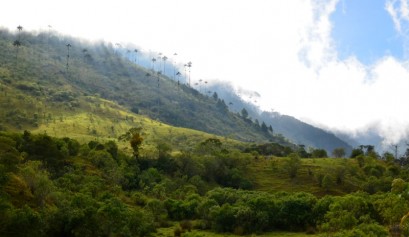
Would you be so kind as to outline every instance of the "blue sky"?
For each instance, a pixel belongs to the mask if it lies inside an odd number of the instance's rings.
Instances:
[[[356,56],[363,64],[371,64],[378,60],[386,55],[392,55],[397,58],[402,59],[404,55],[403,52],[402,40],[399,35],[395,30],[393,20],[385,8],[385,0],[340,0],[335,11],[330,18],[333,24],[332,35],[340,59],[344,59],[351,56]]]

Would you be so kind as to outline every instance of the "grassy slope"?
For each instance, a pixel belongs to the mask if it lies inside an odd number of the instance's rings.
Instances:
[[[266,141],[273,138],[270,134],[262,132],[259,127],[247,123],[237,115],[227,111],[225,107],[212,98],[201,94],[185,85],[178,86],[176,82],[166,77],[159,76],[147,69],[134,64],[120,56],[112,46],[103,42],[94,44],[80,42],[79,40],[52,34],[42,33],[37,36],[25,33],[21,35],[23,47],[15,48],[11,43],[18,37],[0,29],[0,91],[5,97],[20,96],[14,100],[3,101],[4,109],[0,115],[0,122],[4,129],[17,128],[23,127],[29,129],[36,127],[31,119],[33,115],[20,110],[29,110],[33,106],[39,107],[42,103],[41,111],[37,111],[38,115],[64,116],[69,117],[71,109],[90,107],[82,97],[89,96],[109,100],[121,105],[123,110],[132,110],[137,111],[141,114],[174,126],[189,128],[244,141]],[[67,69],[67,50],[65,45],[68,41],[72,46],[70,50],[69,66]],[[18,121],[10,115],[26,119],[28,121]],[[16,93],[14,89],[18,89],[22,93]],[[95,111],[87,110],[91,115]],[[145,75],[150,72],[150,76]]]
[[[352,167],[358,166],[354,160],[327,158],[316,158],[302,159],[302,165],[298,172],[297,177],[291,179],[283,167],[284,163],[287,158],[270,158],[268,159],[260,158],[251,163],[248,174],[249,178],[255,183],[255,190],[273,192],[278,191],[297,192],[301,191],[311,193],[318,196],[323,196],[328,194],[337,195],[345,194],[358,189],[355,179],[345,174],[345,180],[341,185],[334,184],[328,192],[318,185],[316,175],[321,172],[335,174],[337,167],[345,167],[345,165]],[[336,180],[334,176],[332,180]]]

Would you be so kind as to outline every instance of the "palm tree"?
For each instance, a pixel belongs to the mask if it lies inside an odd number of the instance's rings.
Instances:
[[[179,89],[180,83],[180,79],[181,73],[178,71],[176,74],[176,75],[178,78],[178,83],[177,81],[178,87]]]
[[[69,51],[70,47],[71,47],[73,46],[69,43],[66,45],[67,49],[67,59],[66,68],[68,73],[69,67],[69,58],[70,56]]]
[[[18,39],[13,42],[13,46],[17,47],[16,48],[16,60],[17,62],[19,47],[22,46],[21,37],[21,32],[23,29],[23,28],[20,24],[17,28],[19,32],[18,37]]]
[[[162,57],[163,62],[164,66],[163,64],[163,72],[164,76],[165,74],[166,70],[165,72],[166,66],[166,60],[169,59],[165,56]]]
[[[157,73],[157,86],[159,89],[160,76],[162,73],[163,72],[159,71]]]
[[[135,60],[134,61],[136,65],[137,63],[137,58],[138,50],[136,49],[134,50],[135,54]]]
[[[151,60],[152,62],[152,70],[154,73],[155,69],[155,66],[156,58],[153,57]]]
[[[115,53],[118,54],[118,50],[117,49],[121,48],[121,44],[119,43],[115,43],[116,49],[115,48]]]
[[[190,60],[187,64],[187,66],[189,69],[189,85],[190,87],[191,73],[192,61],[191,63]]]
[[[130,60],[130,56],[131,50],[127,49],[126,53],[127,51],[127,56],[128,60]]]
[[[23,28],[20,24],[17,28],[19,32],[19,38],[18,38],[20,41],[21,34],[21,30],[22,32]]]
[[[188,77],[187,76],[186,70],[187,64],[184,64],[184,73],[185,81]]]
[[[21,45],[21,42],[19,40],[15,40],[13,43],[14,44],[12,45],[16,47],[16,60],[17,62],[18,54],[18,50]]]
[[[159,67],[158,72],[162,67],[162,63],[161,59],[162,57],[162,53],[160,53],[162,52],[158,53],[158,55],[157,59],[160,60],[159,63]]]
[[[47,44],[47,53],[49,57],[50,55],[50,38],[51,30],[52,26],[50,25],[48,25],[48,29]]]
[[[175,59],[178,54],[176,53],[174,53],[173,56],[174,56],[173,67],[173,78],[175,81],[176,72],[176,67],[175,69],[176,61]]]

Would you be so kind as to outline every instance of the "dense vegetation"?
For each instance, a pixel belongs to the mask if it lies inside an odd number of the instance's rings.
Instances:
[[[338,185],[352,181],[361,182],[364,192],[355,192],[342,196],[317,196],[304,192],[285,192],[277,190],[272,193],[257,191],[249,168],[253,163],[262,162],[251,153],[226,148],[219,139],[209,138],[197,144],[193,150],[172,153],[172,148],[165,143],[157,144],[156,157],[145,157],[140,151],[143,140],[139,129],[132,129],[120,138],[128,141],[133,151],[133,155],[125,155],[113,140],[103,143],[93,141],[83,144],[69,138],[54,138],[44,134],[35,135],[26,131],[22,134],[0,133],[0,171],[1,210],[0,235],[5,236],[143,236],[155,233],[156,228],[174,226],[175,221],[180,223],[174,227],[174,234],[179,235],[192,229],[211,230],[217,232],[228,232],[237,234],[256,233],[278,230],[332,233],[336,236],[387,236],[387,226],[399,224],[400,218],[409,212],[407,171],[393,163],[381,161],[369,156],[346,159],[336,159],[350,163],[337,168],[344,168],[343,174],[335,174],[332,169],[315,169],[324,177],[317,179],[316,186],[328,193]],[[270,173],[286,172],[289,179],[295,181],[302,175],[299,171],[302,166],[308,167],[308,160],[302,159],[295,152],[287,158],[281,158],[279,163],[271,161]]]

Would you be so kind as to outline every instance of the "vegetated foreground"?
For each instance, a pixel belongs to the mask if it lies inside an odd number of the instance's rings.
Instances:
[[[70,138],[54,138],[45,134],[17,133],[0,132],[0,170],[1,210],[0,235],[6,236],[142,236],[169,233],[175,236],[206,236],[210,233],[259,234],[274,231],[284,231],[308,233],[325,233],[334,236],[387,236],[389,227],[400,224],[401,218],[409,211],[408,198],[407,170],[390,161],[380,161],[368,154],[349,159],[301,159],[297,153],[292,153],[286,158],[258,156],[254,151],[250,153],[227,147],[218,138],[208,138],[198,143],[191,149],[172,152],[172,147],[165,143],[158,143],[155,153],[144,154],[141,148],[143,137],[140,129],[131,129],[119,138],[131,145],[132,155],[123,153],[115,141],[82,143]],[[406,233],[407,227],[405,220],[398,229]],[[301,192],[303,185],[306,191],[312,191],[320,195],[315,196],[307,192]],[[272,186],[268,193],[257,189],[267,190],[268,185]],[[262,183],[266,178],[272,181]],[[334,196],[325,194],[345,194]],[[364,191],[347,193],[356,190]]]

